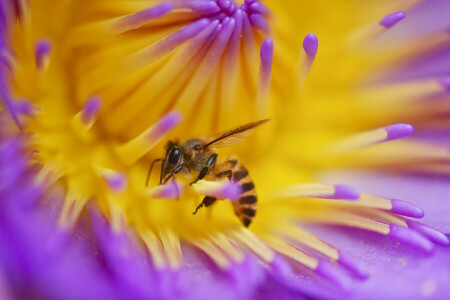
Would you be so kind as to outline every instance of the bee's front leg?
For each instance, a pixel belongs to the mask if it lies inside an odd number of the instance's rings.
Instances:
[[[206,164],[200,172],[196,180],[190,183],[190,185],[191,185],[204,178],[207,174],[210,169],[213,169],[217,160],[217,154],[213,154],[208,160]]]

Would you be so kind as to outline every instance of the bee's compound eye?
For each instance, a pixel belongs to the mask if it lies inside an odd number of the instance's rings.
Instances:
[[[170,153],[168,158],[170,166],[171,165],[176,165],[179,161],[181,156],[181,152],[178,148],[174,148]]]

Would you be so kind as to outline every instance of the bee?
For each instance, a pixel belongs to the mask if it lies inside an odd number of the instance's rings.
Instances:
[[[181,142],[177,140],[168,142],[166,146],[166,152],[164,158],[157,159],[151,164],[146,183],[147,186],[154,164],[161,161],[160,184],[165,184],[176,175],[183,171],[186,177],[197,178],[189,184],[194,184],[198,181],[203,179],[207,176],[216,180],[220,180],[226,177],[232,182],[238,183],[243,189],[238,201],[233,202],[234,211],[236,215],[247,228],[249,226],[256,214],[257,204],[257,197],[254,184],[245,166],[240,163],[238,159],[232,158],[218,162],[218,157],[217,148],[233,145],[243,140],[250,132],[250,130],[267,122],[270,119],[266,119],[249,123],[212,138],[192,138]],[[217,199],[214,197],[206,196],[193,213],[195,215],[200,208],[211,206]]]

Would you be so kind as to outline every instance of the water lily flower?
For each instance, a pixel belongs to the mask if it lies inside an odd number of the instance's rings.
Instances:
[[[450,2],[443,0],[366,1],[218,0],[106,0],[88,1],[10,0],[0,2],[0,271],[0,299],[236,299],[445,299],[450,295],[449,214],[448,100],[450,88]],[[164,146],[171,140],[182,141],[196,136],[213,137],[244,124],[268,118],[272,120],[254,130],[242,143],[217,150],[219,162],[231,157],[240,169],[225,179],[201,180],[192,184],[187,170],[163,181],[164,162],[158,175],[148,173],[150,164],[164,158]],[[205,197],[219,199],[210,205],[200,205]],[[237,218],[243,212],[250,218]]]

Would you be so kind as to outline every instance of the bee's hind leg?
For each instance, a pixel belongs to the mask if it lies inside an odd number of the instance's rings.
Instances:
[[[206,196],[203,200],[201,204],[198,205],[196,209],[193,213],[195,215],[200,208],[204,206],[207,207],[213,204],[217,199],[214,197]]]
[[[219,180],[220,179],[226,176],[230,181],[232,180],[233,172],[232,170],[229,170],[222,172],[218,174],[216,174],[216,176]]]

